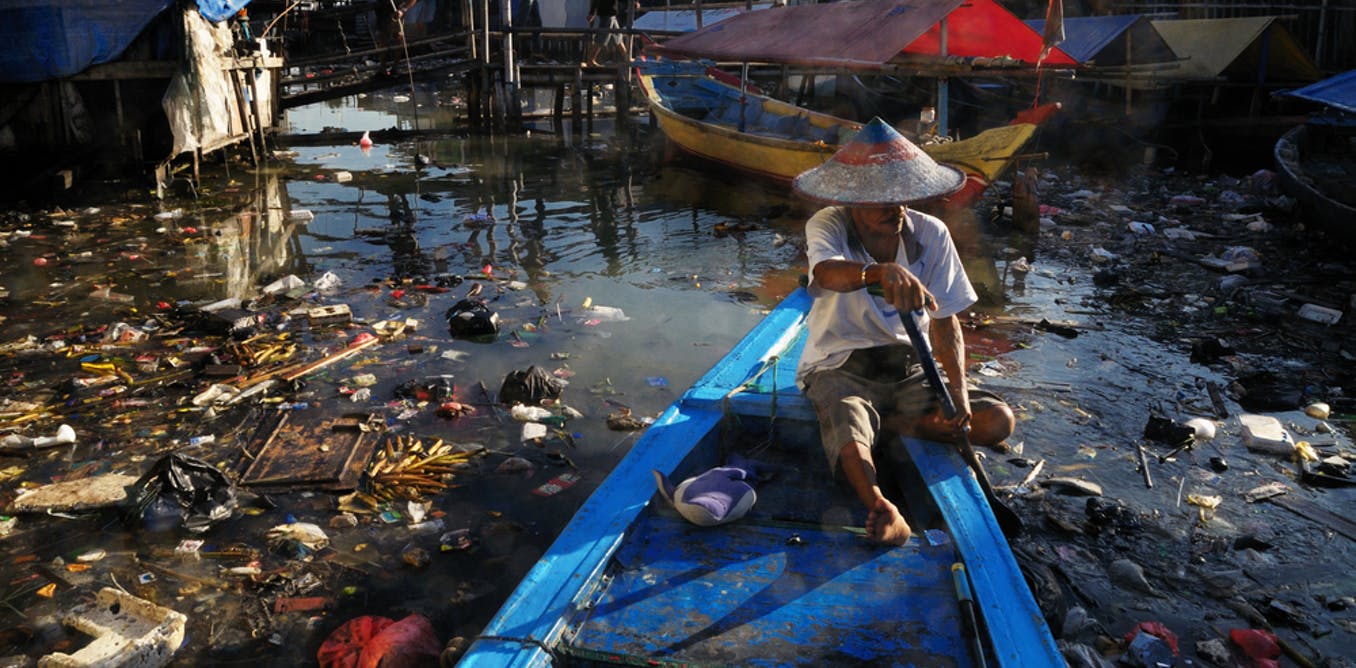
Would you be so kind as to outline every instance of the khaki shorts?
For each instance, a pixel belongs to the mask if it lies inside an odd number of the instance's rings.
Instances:
[[[614,45],[621,46],[621,35],[618,31],[620,30],[620,23],[617,16],[610,16],[604,22],[600,16],[598,22],[598,28],[605,28],[614,32],[606,33],[598,33],[593,36],[593,43],[601,47],[605,47],[609,45]]]
[[[856,350],[841,367],[816,371],[806,378],[805,395],[814,406],[820,422],[822,445],[832,470],[836,472],[840,453],[844,445],[849,442],[875,445],[883,414],[917,418],[940,408],[940,402],[927,382],[911,347],[903,344]],[[1004,405],[1004,401],[994,393],[972,388],[968,392],[972,414],[982,409]]]

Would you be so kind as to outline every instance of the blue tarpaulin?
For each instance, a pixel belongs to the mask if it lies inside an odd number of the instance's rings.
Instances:
[[[116,60],[158,15],[173,5],[173,0],[121,0],[115,3],[104,0],[0,0],[0,59],[0,83],[30,83],[72,76],[92,66]],[[217,22],[233,15],[250,0],[202,0],[200,13],[210,21]]]
[[[1283,93],[1283,95],[1308,100],[1339,109],[1351,113],[1356,113],[1356,70],[1352,70],[1301,88]]]
[[[1060,48],[1079,62],[1095,64],[1099,66],[1158,63],[1174,61],[1177,57],[1150,21],[1140,15],[1108,15],[1110,16],[1064,17],[1065,40],[1059,44]],[[1024,22],[1037,32],[1043,32],[1045,21],[1038,19]]]
[[[233,16],[241,9],[249,4],[250,0],[198,0],[199,10],[202,16],[212,22],[217,23]]]
[[[1139,15],[1116,15],[1112,16],[1082,17],[1068,17],[1064,18],[1065,40],[1058,46],[1079,62],[1089,62],[1095,59],[1099,52],[1135,22],[1139,19]],[[1024,21],[1037,32],[1043,32],[1045,21],[1040,19]]]
[[[697,12],[691,9],[673,9],[667,10],[648,11],[637,17],[633,25],[635,29],[691,32],[697,29]],[[703,9],[701,13],[703,27],[714,24],[746,11],[742,6],[712,9]],[[759,3],[752,6],[755,11],[770,8],[770,3]]]

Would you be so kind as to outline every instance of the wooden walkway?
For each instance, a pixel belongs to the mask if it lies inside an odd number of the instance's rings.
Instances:
[[[488,125],[507,127],[521,120],[520,96],[526,88],[548,88],[555,94],[552,115],[560,123],[567,113],[577,120],[594,115],[592,96],[586,93],[596,84],[612,84],[618,95],[616,111],[620,119],[629,113],[631,72],[625,64],[615,63],[607,67],[584,68],[581,63],[590,39],[602,29],[509,28],[505,29],[449,32],[380,49],[360,34],[345,36],[345,51],[311,54],[287,60],[278,95],[280,108],[285,109],[367,92],[410,86],[411,82],[426,82],[458,77],[465,90],[468,119],[473,126]]]

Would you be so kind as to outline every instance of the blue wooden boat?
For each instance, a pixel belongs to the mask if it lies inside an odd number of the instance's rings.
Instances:
[[[583,506],[463,656],[460,666],[637,665],[686,666],[1065,666],[1040,611],[976,481],[952,446],[910,439],[890,443],[882,471],[916,492],[903,500],[917,536],[903,547],[886,547],[867,541],[861,529],[865,517],[848,486],[830,478],[812,409],[793,383],[811,298],[800,288],[773,310],[735,348],[663,413]],[[712,468],[737,451],[778,469],[775,479],[758,486],[758,500],[745,518],[713,528],[688,523],[657,496],[652,470],[664,472],[676,481]],[[967,582],[982,621],[968,632],[956,582]]]

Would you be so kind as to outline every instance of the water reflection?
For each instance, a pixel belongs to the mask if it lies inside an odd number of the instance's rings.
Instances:
[[[190,245],[192,261],[188,280],[181,282],[198,288],[174,296],[183,299],[252,298],[262,283],[287,274],[307,275],[310,271],[298,242],[298,231],[302,220],[293,216],[284,181],[275,172],[257,177],[253,188],[241,190],[247,199],[236,207],[234,213],[218,218],[206,212],[196,219],[204,229],[212,232],[203,242]]]
[[[440,553],[436,536],[413,536],[398,517],[390,523],[365,515],[357,527],[327,528],[335,548],[312,563],[265,552],[260,567],[285,581],[252,582],[202,595],[180,593],[182,581],[167,574],[137,590],[140,595],[196,609],[182,660],[186,666],[251,656],[276,666],[307,663],[325,634],[353,615],[424,613],[443,637],[475,633],[633,441],[635,435],[608,430],[605,417],[623,406],[642,416],[656,415],[752,327],[766,309],[792,290],[804,268],[802,226],[810,210],[782,188],[680,164],[661,164],[651,136],[629,132],[573,138],[546,134],[513,137],[451,136],[398,145],[298,147],[295,163],[260,177],[245,189],[221,187],[210,203],[181,202],[181,213],[111,207],[82,218],[76,253],[91,253],[78,263],[58,239],[13,248],[16,260],[0,272],[14,294],[10,336],[99,324],[149,313],[155,304],[253,298],[267,281],[293,273],[310,285],[328,271],[340,280],[336,290],[257,304],[313,358],[382,319],[418,322],[407,339],[378,346],[310,377],[284,399],[305,403],[308,425],[354,412],[375,414],[393,431],[485,446],[497,454],[458,477],[456,488],[427,498],[451,529],[469,529],[478,541],[475,551]],[[73,460],[137,470],[165,451],[183,449],[191,436],[214,435],[191,453],[236,468],[264,407],[241,405],[213,419],[197,409],[176,412],[208,382],[193,374],[210,359],[174,350],[186,362],[175,384],[127,390],[116,446],[104,446],[97,435],[113,436],[104,404],[65,414],[88,439],[55,458],[35,460],[24,474],[43,481],[71,473]],[[491,407],[494,392],[507,373],[533,364],[569,380],[564,400],[584,415],[542,444],[524,443],[519,426]],[[216,545],[262,546],[263,531],[290,518],[327,527],[335,513],[333,495],[297,489],[219,527],[211,537]],[[477,282],[502,324],[502,336],[488,344],[452,339],[442,315]],[[337,606],[328,614],[241,617],[304,574]],[[394,393],[402,382],[429,376],[451,376],[459,399],[478,412],[455,420],[437,416],[436,406],[404,400]],[[330,330],[281,316],[294,308],[348,304],[357,326]],[[5,546],[48,562],[70,549],[39,542],[50,518],[38,518],[38,530]],[[183,535],[137,533],[135,549],[153,560],[172,553]],[[569,467],[583,476],[579,485],[545,499],[532,491]],[[495,467],[510,454],[530,460],[536,468],[527,476],[496,474]],[[430,550],[435,561],[423,570],[405,565],[399,553],[410,544]],[[134,581],[145,569],[130,559],[101,566],[120,581]],[[418,289],[441,273],[469,280],[448,293]],[[204,559],[175,569],[197,578],[215,577],[219,563]],[[111,279],[128,302],[93,302],[89,295]],[[601,320],[582,309],[585,301],[619,309],[628,319]],[[88,523],[77,530],[81,542],[113,541]],[[356,376],[368,376],[370,398],[352,392]],[[52,261],[46,269],[33,266],[37,256]]]

